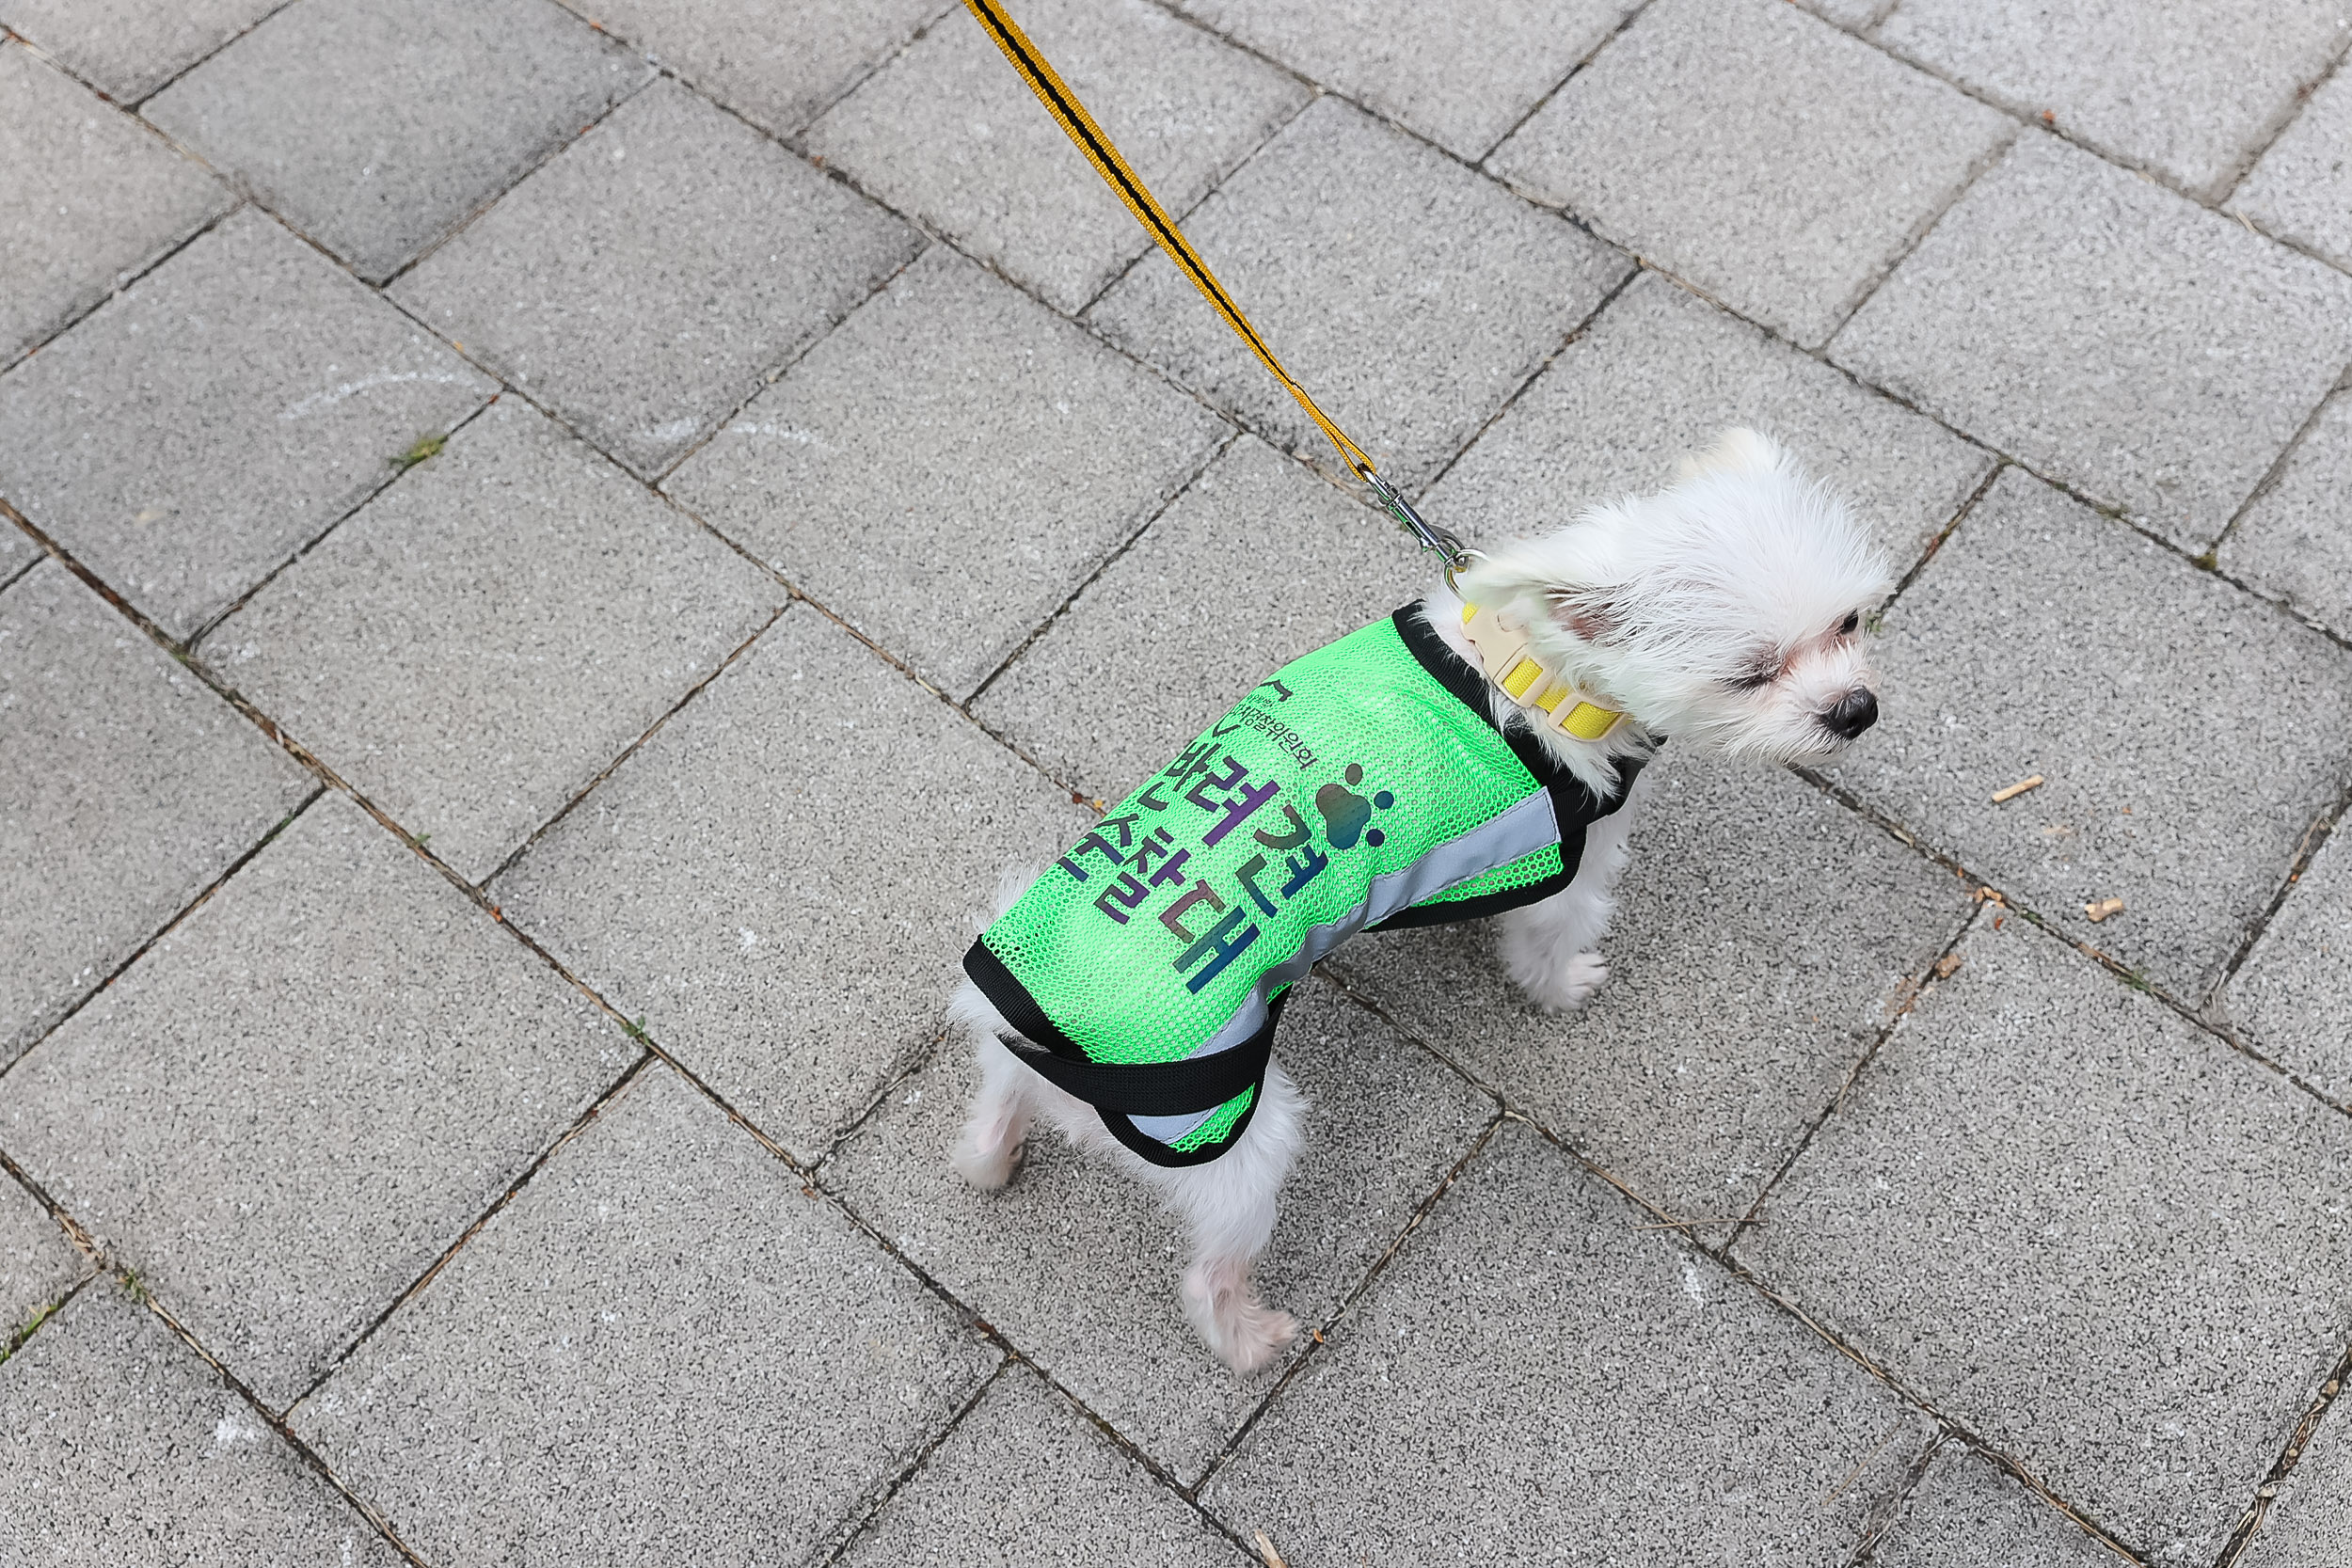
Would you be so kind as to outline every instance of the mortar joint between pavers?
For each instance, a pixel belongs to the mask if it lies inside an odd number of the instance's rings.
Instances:
[[[1394,1236],[1319,1324],[1307,1325],[1308,1340],[1203,1465],[1199,1482],[1185,1495],[1194,1498],[1241,1449],[1256,1427],[1328,1343],[1328,1335],[1355,1309],[1490,1141],[1512,1114],[1500,1110],[1486,1120],[1427,1194],[1417,1202]],[[1234,1539],[1254,1556],[1253,1545]]]
[[[224,210],[196,227],[178,242],[165,248],[141,266],[119,274],[110,289],[87,306],[67,315],[50,331],[10,357],[0,358],[0,374],[8,373],[48,347],[118,297],[250,204],[231,189],[231,201]],[[141,119],[136,123],[152,135],[154,130]],[[218,177],[208,166],[202,166],[207,173]]]
[[[61,1204],[4,1148],[0,1148],[0,1170],[14,1180],[66,1233],[70,1241],[93,1268],[103,1270],[108,1266],[105,1252],[93,1234]]]
[[[310,1469],[346,1501],[402,1557],[418,1568],[432,1567],[397,1534],[379,1510],[351,1489],[281,1416],[275,1413],[155,1297],[142,1287],[131,1291],[139,1306],[151,1314],[210,1368],[214,1374]],[[116,1275],[117,1280],[131,1283],[125,1275]]]
[[[651,68],[636,85],[609,103],[595,118],[561,140],[543,150],[538,157],[470,208],[449,222],[377,284],[369,284],[382,293],[469,229],[501,200],[605,122],[614,113],[662,78],[664,72]]]
[[[1612,242],[1596,238],[1596,243],[1615,252],[1630,264],[1617,282],[1602,293],[1594,305],[1515,387],[1457,449],[1415,490],[1415,499],[1428,496],[1567,350],[1590,333],[1600,321],[1606,310],[1639,278],[1645,267],[1641,260]]]
[[[1500,1086],[1484,1080],[1446,1050],[1416,1030],[1409,1022],[1393,1014],[1382,1001],[1357,989],[1328,959],[1317,961],[1312,973],[1343,996],[1382,1022],[1402,1039],[1418,1048],[1494,1104],[1499,1113],[1515,1113],[1516,1109]]]
[[[1777,1191],[1832,1117],[1843,1110],[1848,1096],[1928,991],[1944,983],[1959,965],[1945,968],[1991,899],[1975,897],[1939,949],[1923,962],[1917,974],[1904,976],[1897,985],[1885,1021],[1850,1068],[1829,1103],[1804,1129],[1781,1164],[1762,1185],[1750,1207],[1715,1248],[1709,1249],[1728,1262],[1734,1246],[1753,1227],[1766,1223],[1765,1211]]]
[[[1928,1398],[1816,1318],[1735,1257],[1718,1259],[1727,1271],[1780,1308],[1941,1429],[1937,1442],[1953,1438],[1982,1454],[2102,1544],[2139,1568],[2149,1568],[2148,1560],[2080,1509],[2058,1495],[2027,1467]]]
[[[1165,494],[1148,507],[1136,526],[1113,545],[1054,608],[1024,636],[1017,645],[986,674],[959,706],[968,716],[993,685],[1026,654],[1108,570],[1126,555],[1177,501],[1186,495],[1213,465],[1228,451],[1243,434],[1236,426],[1230,427]]]
[[[1487,145],[1472,165],[1480,172],[1494,177],[1486,166],[1495,153],[1549,104],[1556,96],[1597,59],[1600,53],[1629,28],[1648,8],[1653,0],[1637,0],[1609,31],[1579,58],[1519,116]]]
[[[2181,186],[2165,171],[2151,168],[2117,151],[2106,150],[2076,135],[2071,127],[2058,122],[2052,109],[2036,110],[2018,105],[1959,79],[1935,64],[1886,40],[1878,30],[1885,16],[1862,32],[1812,13],[1827,25],[1852,37],[1888,58],[1932,78],[2028,129],[2049,134],[2100,161],[2138,177],[2199,207],[2217,214],[2223,196],[2211,196]]]
[[[42,1032],[6,1062],[0,1062],[2,1079],[109,987],[162,940],[193,915],[326,792],[326,785],[315,783],[311,791],[242,851],[187,902],[136,943],[123,958],[71,1002]],[[79,1237],[88,1235],[58,1206],[52,1209]],[[201,680],[203,673],[183,657],[180,661]],[[0,1152],[0,1165],[8,1165],[6,1154]]]
[[[335,516],[325,528],[285,556],[229,603],[193,629],[180,646],[188,655],[199,657],[199,644],[234,614],[245,608],[296,562],[309,555],[367,506],[413,469],[423,466],[441,451],[447,441],[482,416],[502,394],[495,391],[444,430],[425,433],[408,452],[386,461],[385,470],[358,499]],[[414,454],[429,442],[438,442],[421,457]]]
[[[810,1560],[824,1568],[840,1561],[868,1529],[896,1495],[927,1466],[935,1454],[1017,1362],[1015,1357],[1006,1354],[907,1460],[877,1484],[867,1487],[829,1531],[829,1542],[811,1554]]]
[[[2352,29],[2338,29],[2344,36],[2337,42],[2334,54],[2312,80],[2300,84],[2285,104],[2274,112],[2273,121],[2237,156],[2212,204],[2217,208],[2228,202],[2258,164],[2303,114],[2352,55]]]
[[[1958,1440],[1949,1425],[1939,1425],[1933,1435],[1907,1467],[1901,1482],[1867,1518],[1846,1568],[1870,1568],[1876,1548],[1899,1520],[1904,1506],[1915,1494],[1936,1457]]]
[[[2211,1025],[2233,1037],[2237,1034],[2221,1010],[2221,1000],[2229,984],[2235,978],[2301,879],[2352,807],[2352,781],[2347,781],[2337,798],[2307,826],[2280,880],[2268,902],[2250,924],[2236,950],[2226,961],[2205,998],[2204,1008]]]
[[[2262,1528],[2268,1512],[2289,1476],[2296,1470],[2312,1438],[2335,1404],[2344,1402],[2347,1382],[2352,1382],[2352,1344],[2327,1373],[2312,1401],[2292,1430],[2278,1460],[2255,1488],[2254,1496],[2216,1561],[2215,1568],[2234,1568]],[[2338,1420],[2352,1418],[2339,1414]]]
[[[1845,302],[1832,311],[1834,324],[1821,340],[1821,351],[1825,356],[1829,346],[1902,264],[1924,245],[1931,234],[1987,173],[2003,160],[2023,132],[2023,127],[2012,123],[2004,135],[1978,151],[1939,206],[1920,217],[1906,236],[1863,277]]]
[[[630,1085],[656,1056],[650,1049],[641,1049],[639,1054],[600,1092],[568,1127],[533,1156],[507,1185],[423,1271],[324,1361],[310,1381],[286,1403],[287,1416],[316,1392],[342,1365],[407,1303],[420,1294],[479,1232],[520,1194],[541,1168],[559,1150],[597,1120],[604,1108]]]
[[[2284,472],[2312,432],[2321,420],[2344,380],[2352,376],[2352,364],[2348,364],[2336,384],[2313,404],[2251,490],[2243,499],[2205,551],[2195,559],[2197,565],[2219,577],[2218,553],[2255,505],[2276,488]]]
[[[6,1363],[27,1345],[36,1335],[84,1291],[105,1275],[102,1267],[87,1273],[71,1283],[56,1299],[37,1307],[29,1319],[8,1326],[6,1334],[0,1334],[0,1367],[5,1367]]]
[[[777,361],[754,374],[751,388],[668,463],[644,483],[658,492],[687,462],[705,449],[757,399],[835,331],[890,287],[898,277],[929,253],[928,243],[873,284],[866,293]]]
[[[482,878],[480,885],[486,895],[489,885],[516,863],[635,753],[644,746],[691,703],[742,657],[790,608],[789,602],[777,608],[738,645],[715,661],[710,672],[691,683],[650,725],[615,753],[585,783]]]
[[[832,1193],[845,1190],[829,1183],[830,1166],[874,1119],[881,1115],[898,1090],[924,1072],[934,1061],[952,1033],[943,1021],[921,1046],[890,1069],[855,1113],[837,1130],[809,1165],[810,1180]]]
[[[1996,461],[1910,565],[1873,613],[1881,617],[1889,610],[1922,575],[1930,562],[1949,540],[1991,489],[2003,472],[2010,466],[2007,459],[1996,457]]]
[[[1791,766],[1789,771],[1926,858],[1955,872],[1980,900],[1999,903],[2005,913],[2017,915],[2082,956],[2091,959],[2122,983],[2152,997],[2205,1036],[2265,1069],[2338,1115],[2352,1115],[2352,1107],[2339,1105],[2309,1082],[2218,1024],[2201,1009],[2150,978],[2145,973],[2074,936],[2036,910],[2015,900],[2009,892],[1972,870],[1948,852],[1929,844],[1824,775],[1804,766]],[[2283,890],[2275,895],[2272,913],[2286,895]]]

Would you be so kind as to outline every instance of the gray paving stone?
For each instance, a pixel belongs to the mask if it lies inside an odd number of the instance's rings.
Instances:
[[[405,1560],[156,1316],[135,1304],[114,1282],[102,1279],[87,1287],[0,1369],[0,1540],[49,1563],[203,1563],[227,1568],[390,1568]]]
[[[2267,231],[2303,245],[2344,268],[2352,268],[2352,74],[2340,69],[2315,93],[2232,195],[2228,210],[2246,214]]]
[[[974,18],[951,14],[811,126],[804,142],[811,152],[1068,312],[1082,309],[1115,274],[1152,245],[1150,237],[1083,157]],[[1026,0],[1017,22],[1168,210],[1183,214],[1309,98],[1306,86],[1142,0]]]
[[[119,103],[135,103],[261,19],[283,0],[8,0],[7,24]]]
[[[496,392],[497,386],[265,216],[249,211],[233,216],[0,381],[0,495],[175,637],[186,638],[390,477],[389,462],[422,436],[445,431]]]
[[[2352,279],[2261,239],[2236,224],[2045,134],[2027,134],[1965,196],[1838,335],[1830,351],[1838,363],[2044,473],[2120,506],[2193,551],[2209,546],[2352,356]]]
[[[92,1273],[91,1261],[73,1245],[56,1221],[24,1189],[9,1181],[0,1183],[0,1358],[5,1358],[17,1335],[32,1327],[45,1311],[56,1306],[72,1287]]]
[[[0,595],[0,1065],[29,1045],[252,847],[315,788],[310,775],[60,565],[44,562]]]
[[[577,992],[342,795],[316,803],[215,895],[0,1080],[0,1144],[118,1259],[135,1269],[174,1317],[274,1408],[294,1400],[330,1357],[397,1297],[620,1072],[636,1050]]]
[[[1659,0],[1532,119],[1489,161],[1506,181],[1547,205],[1565,205],[1601,234],[1807,347],[1821,344],[2014,132],[2008,118],[1777,0]]]
[[[2291,1069],[2339,1103],[2352,1105],[2352,829],[2342,822],[2291,892],[2223,995],[2225,1013],[2268,1055]]]
[[[666,482],[664,488],[874,641],[958,698],[968,695],[1208,458],[1228,428],[1209,411],[945,247],[933,248],[804,356]]]
[[[717,10],[701,0],[569,0],[573,5],[756,124],[779,135],[793,135],[933,19],[956,9],[953,0],[755,0]]]
[[[1474,434],[1628,272],[1626,260],[1558,218],[1526,206],[1446,157],[1330,97],[1300,114],[1185,219],[1186,233],[1283,363],[1335,421],[1391,476],[1409,484],[1425,481]],[[1163,255],[1142,261],[1089,312],[1103,331],[1285,445],[1337,471],[1338,461],[1314,425]]]
[[[205,641],[201,657],[302,745],[469,880],[478,882],[789,601],[781,585],[637,485],[530,406],[512,397],[490,408],[265,588]]]
[[[514,1561],[560,1538],[567,1562],[798,1561],[922,1449],[999,1359],[907,1271],[677,1075],[656,1064],[548,1162],[519,1196],[292,1414],[294,1426],[426,1560],[453,1567]]]
[[[1677,1218],[1713,1220],[1745,1213],[1891,1018],[1906,978],[1918,979],[1963,922],[1969,900],[1958,880],[1789,775],[1669,749],[1645,775],[1629,868],[1618,886],[1619,911],[1601,947],[1613,975],[1577,1015],[1537,1013],[1504,977],[1492,928],[1486,923],[1362,937],[1329,960],[1349,984],[1641,1195]],[[1730,1228],[1709,1224],[1694,1232],[1711,1244]]]
[[[997,1327],[1016,1347],[1184,1483],[1193,1483],[1275,1384],[1276,1368],[1244,1378],[1219,1365],[1195,1337],[1181,1314],[1180,1282],[1188,1259],[1186,1233],[1140,1185],[1071,1149],[1048,1129],[1035,1132],[1012,1184],[999,1195],[976,1192],[948,1170],[945,1155],[968,1107],[974,1074],[960,1042],[950,1043],[919,1076],[894,1090],[884,1110],[828,1165],[823,1180],[917,1266]],[[1281,1026],[1277,1053],[1311,1101],[1306,1143],[1285,1189],[1279,1223],[1256,1273],[1263,1297],[1310,1327],[1327,1323],[1494,1114],[1491,1101],[1319,980],[1302,986]]]
[[[2205,200],[2220,197],[2267,135],[2292,112],[2299,87],[2315,79],[2346,41],[2347,18],[2336,0],[2218,4],[2206,0],[2106,0],[2058,8],[2023,0],[1903,0],[1877,31],[1882,42],[2026,117],[2051,113],[2063,133],[2131,164],[2155,170]]]
[[[2307,830],[2352,775],[2352,658],[2306,628],[2013,468],[2006,470],[1886,618],[1877,655],[1886,715],[1871,737],[1828,769],[1843,784],[2059,928],[2144,972],[2177,996],[2199,1000],[2282,879]],[[2047,784],[2000,805],[1992,793],[2039,773]],[[2083,906],[2115,896],[2125,911],[2093,926]],[[2203,744],[2212,722],[2230,726],[2229,745]]]
[[[31,567],[42,553],[28,535],[10,524],[4,518],[0,518],[0,587],[4,587],[19,575]]]
[[[1391,611],[1437,584],[1415,544],[1385,515],[1359,504],[1253,437],[1244,436],[1226,451],[980,698],[974,712],[1089,796],[1117,800],[1216,720],[1253,678]],[[1224,578],[1279,585],[1279,592],[1203,594],[1202,584]]]
[[[1630,1228],[1646,1217],[1525,1128],[1507,1124],[1201,1493],[1206,1507],[1244,1533],[1262,1528],[1297,1567],[1455,1558],[1469,1543],[1486,1562],[1845,1563],[1867,1517],[1889,1500],[1931,1434],[1927,1420],[1746,1286],[1680,1244]]]
[[[2324,1419],[2268,1512],[2263,1527],[2237,1560],[2248,1568],[2340,1568],[2352,1543],[2352,1441],[2345,1436],[2352,1424],[2344,1419],[2346,1405],[2340,1398]]]
[[[1566,523],[1585,505],[1656,489],[1671,480],[1679,458],[1710,447],[1724,428],[1744,423],[1779,438],[1850,503],[1900,567],[1915,561],[1987,474],[1995,458],[1659,276],[1646,273],[1635,280],[1512,404],[1430,491],[1422,511],[1467,538],[1496,539],[1540,532]]]
[[[1048,861],[1092,818],[993,741],[812,610],[792,610],[491,886],[506,915],[557,956],[755,1124],[802,1157],[813,1158],[932,1039],[976,913],[1008,863]]]
[[[2122,1560],[2045,1500],[2034,1495],[1987,1457],[1953,1443],[1940,1449],[1890,1530],[1876,1545],[1868,1560],[1872,1568],[2115,1568]]]
[[[2352,1125],[2021,918],[1973,927],[1957,974],[1929,991],[1772,1196],[1772,1225],[1745,1234],[1736,1248],[1758,1274],[1814,1317],[2159,1565],[2210,1563],[2343,1343],[2352,1314]]]
[[[1170,1568],[1237,1568],[1254,1562],[1098,1432],[1083,1414],[1029,1370],[1011,1366],[841,1560],[851,1568],[914,1563],[1022,1564],[1025,1568],[1095,1568],[1116,1562],[1164,1564]]]
[[[399,280],[391,293],[498,373],[552,406],[592,440],[646,477],[660,472],[755,391],[768,372],[825,331],[921,249],[920,234],[674,82],[658,82],[565,150],[471,226]]]
[[[1541,0],[1535,4],[1507,4],[1495,0],[1435,7],[1394,0],[1180,0],[1182,9],[1475,163],[1636,8],[1636,0]]]
[[[1852,31],[1861,32],[1882,20],[1893,8],[1898,0],[1796,0],[1804,8],[1833,23]]]
[[[0,97],[9,107],[0,125],[0,365],[6,364],[104,297],[233,203],[233,197],[195,164],[17,43],[0,41]]]
[[[548,0],[418,0],[389,10],[362,0],[296,0],[145,103],[144,115],[374,282],[380,282],[642,84],[651,68]]]
[[[2352,494],[2352,392],[2340,392],[2330,399],[2288,461],[2275,486],[2254,500],[2219,546],[2217,557],[2224,570],[2286,600],[2347,637],[2352,637],[2352,514],[2346,511],[2345,497]]]

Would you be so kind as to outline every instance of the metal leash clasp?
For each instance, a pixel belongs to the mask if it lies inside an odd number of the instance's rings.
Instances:
[[[1471,554],[1451,531],[1435,528],[1426,522],[1406,498],[1391,483],[1368,466],[1358,470],[1359,476],[1370,486],[1386,510],[1419,541],[1422,548],[1438,554],[1449,589],[1455,589],[1454,575],[1467,562]]]

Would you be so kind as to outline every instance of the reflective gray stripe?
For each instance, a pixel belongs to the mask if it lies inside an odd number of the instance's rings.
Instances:
[[[1429,850],[1408,865],[1373,879],[1362,902],[1337,921],[1309,928],[1294,957],[1266,971],[1235,1014],[1185,1059],[1232,1049],[1252,1037],[1266,1023],[1271,994],[1305,976],[1319,960],[1354,934],[1404,910],[1561,841],[1549,791],[1539,788],[1502,814]],[[1130,1123],[1148,1137],[1171,1146],[1201,1125],[1218,1107],[1198,1113],[1168,1117],[1128,1117]]]

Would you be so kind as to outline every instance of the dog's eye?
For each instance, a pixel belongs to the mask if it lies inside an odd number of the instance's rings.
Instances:
[[[1735,689],[1743,691],[1756,689],[1771,683],[1778,673],[1776,668],[1757,670],[1730,679],[1725,683]]]
[[[1855,631],[1859,624],[1859,611],[1850,611],[1840,624],[1837,629],[1840,636],[1851,636]]]

